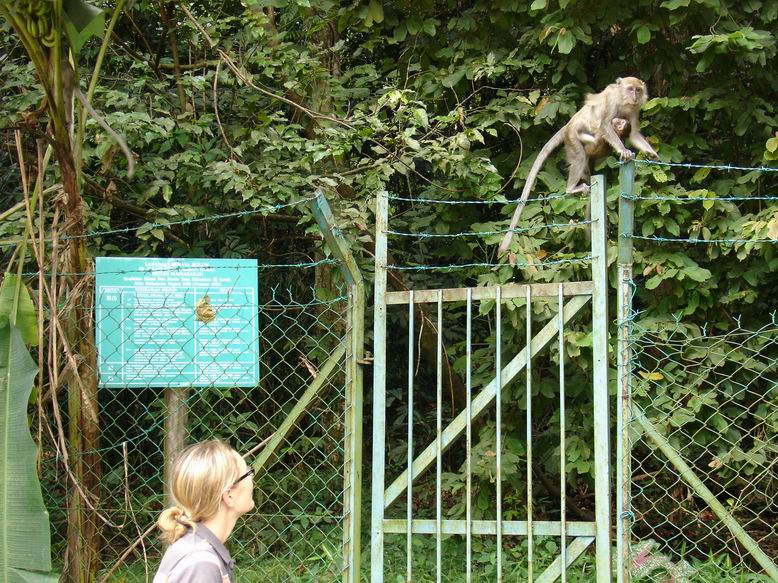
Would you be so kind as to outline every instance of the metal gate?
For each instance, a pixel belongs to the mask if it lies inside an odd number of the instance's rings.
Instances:
[[[468,583],[473,577],[472,552],[473,537],[496,537],[497,582],[503,580],[504,537],[527,537],[527,580],[545,583],[566,578],[566,569],[595,542],[596,583],[611,582],[610,542],[609,431],[607,321],[607,281],[604,179],[596,175],[592,180],[592,216],[591,281],[544,284],[522,284],[456,289],[433,289],[387,292],[389,209],[389,197],[385,192],[378,196],[376,214],[375,307],[374,332],[375,355],[373,415],[371,550],[371,582],[384,582],[385,534],[406,534],[406,581],[414,581],[412,535],[435,536],[437,582],[442,580],[442,537],[461,534],[466,542],[464,573]],[[565,326],[587,303],[592,302],[594,452],[595,474],[595,522],[566,521],[564,356],[559,358],[560,476],[559,521],[540,521],[533,518],[532,471],[532,359],[556,340],[563,356]],[[407,467],[397,476],[386,476],[386,455],[387,353],[394,355],[387,343],[387,306],[407,304],[409,325],[407,392]],[[502,390],[523,371],[526,375],[526,396],[527,434],[526,439],[527,495],[525,520],[504,520],[501,469],[504,450],[502,419]],[[437,315],[436,436],[420,453],[413,450],[414,410],[414,306],[421,303],[431,304]],[[466,308],[466,406],[444,427],[442,421],[443,303],[464,301]],[[473,520],[472,479],[473,420],[485,411],[493,411],[496,425],[495,477],[496,514],[493,520]],[[496,320],[493,380],[480,387],[471,387],[472,351],[473,344],[471,322],[474,301],[495,301]],[[466,443],[466,517],[462,521],[442,518],[442,454],[461,439]],[[526,346],[502,364],[502,327],[501,310],[504,302],[524,297],[527,311]],[[435,478],[435,519],[422,519],[414,515],[412,499],[414,481],[434,466]],[[534,536],[559,536],[559,555],[541,573],[534,563]],[[532,302],[540,299],[553,304],[557,314],[537,331],[532,329]],[[404,517],[392,505],[404,495],[408,505]]]

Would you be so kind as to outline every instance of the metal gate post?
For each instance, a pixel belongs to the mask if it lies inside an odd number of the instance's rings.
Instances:
[[[361,579],[361,517],[363,382],[362,362],[364,358],[364,316],[365,298],[363,278],[345,239],[336,224],[329,205],[320,188],[310,206],[331,252],[341,262],[341,270],[348,287],[347,341],[345,358],[346,386],[344,413],[345,435],[344,454],[344,484],[343,583],[359,583]]]
[[[386,373],[386,323],[387,249],[388,200],[386,192],[379,192],[376,202],[375,282],[374,287],[374,348],[373,418],[372,479],[371,512],[371,583],[383,583],[384,533],[383,526],[385,502],[384,498],[385,484],[385,427],[386,405],[385,389]]]
[[[611,583],[610,511],[609,413],[608,390],[608,338],[607,275],[606,208],[604,176],[593,176],[591,182],[592,254],[592,270],[593,290],[592,294],[593,338],[593,390],[595,486],[596,545],[596,583]]]
[[[631,288],[633,260],[633,241],[631,237],[634,226],[634,202],[631,197],[634,190],[634,163],[621,165],[620,172],[619,220],[617,295],[618,300],[617,381],[618,398],[617,402],[616,457],[616,506],[617,546],[616,569],[617,583],[629,583],[631,579],[630,571],[631,489],[631,454],[629,438],[629,428],[631,417],[631,355],[630,336]]]

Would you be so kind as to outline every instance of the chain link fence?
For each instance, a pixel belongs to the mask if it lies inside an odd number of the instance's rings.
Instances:
[[[749,545],[748,538],[772,561],[778,560],[778,452],[778,324],[774,321],[758,329],[735,328],[726,333],[712,335],[691,324],[660,322],[633,326],[633,403],[669,445],[748,537],[737,536],[714,510],[705,495],[659,447],[642,423],[633,419],[631,452],[632,476],[633,540],[632,559],[633,579],[643,581],[770,581],[770,577],[755,575],[763,571]],[[743,573],[755,574],[746,580]]]
[[[79,456],[65,454],[62,445],[78,438],[75,420],[68,417],[68,394],[75,379],[68,376],[69,343],[50,343],[40,354],[51,370],[62,370],[54,413],[41,415],[36,430],[42,445],[42,487],[52,523],[52,555],[61,561],[57,568],[67,569],[74,536],[97,540],[97,580],[130,582],[151,581],[163,551],[153,525],[164,504],[164,468],[172,450],[183,444],[218,437],[232,444],[258,471],[255,478],[256,508],[240,520],[229,542],[242,581],[340,581],[345,567],[344,532],[350,519],[346,502],[349,438],[346,427],[354,389],[347,371],[350,352],[345,349],[351,336],[348,287],[331,294],[318,294],[312,287],[269,285],[268,270],[261,270],[259,299],[248,304],[242,295],[210,298],[210,305],[198,305],[199,312],[182,315],[180,296],[157,296],[155,307],[128,300],[109,310],[92,310],[92,288],[77,294],[58,312],[58,320],[72,330],[75,316],[99,318],[81,330],[133,320],[146,342],[142,353],[136,354],[124,388],[107,386],[101,378],[95,407],[98,436]],[[149,380],[149,370],[181,374],[195,363],[179,361],[168,347],[181,340],[177,324],[186,318],[200,319],[199,329],[208,334],[236,334],[234,318],[219,316],[247,309],[256,314],[259,334],[259,381],[252,387],[225,386],[218,373],[208,374],[209,366],[223,371],[230,362],[247,364],[245,353],[203,351],[195,355],[200,377],[210,379],[205,387],[167,388]],[[109,359],[120,347],[105,341],[98,343],[99,361]],[[74,523],[74,505],[80,505],[85,515],[97,517],[78,527]],[[78,356],[83,378],[94,377],[94,363]],[[91,416],[92,407],[85,407],[80,416]]]
[[[774,299],[749,290],[716,296],[719,306],[699,301],[709,289],[722,290],[741,279],[757,287],[748,270],[769,282],[775,239],[759,219],[768,212],[773,196],[754,196],[742,189],[706,199],[668,189],[635,194],[634,165],[621,166],[619,244],[619,373],[617,477],[618,563],[619,580],[684,583],[778,581],[778,326]],[[714,206],[716,212],[742,213],[741,229],[717,233],[698,228],[712,221]],[[669,168],[698,169],[701,174],[750,170],[739,168],[639,161],[643,164]],[[655,213],[660,206],[662,216],[675,216],[669,211],[683,209],[688,225],[659,228]],[[685,316],[666,315],[661,299],[673,294],[689,304],[676,306]],[[646,246],[633,256],[633,241],[644,241]],[[730,174],[718,184],[732,189]],[[754,174],[775,171],[767,168],[751,168]],[[699,295],[690,282],[700,282]],[[721,263],[709,271],[713,261]]]

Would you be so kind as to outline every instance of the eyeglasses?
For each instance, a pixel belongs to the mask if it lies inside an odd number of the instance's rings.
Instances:
[[[252,477],[256,474],[253,468],[251,468],[248,470],[234,481],[231,487],[235,487],[238,483],[245,479],[245,478]]]

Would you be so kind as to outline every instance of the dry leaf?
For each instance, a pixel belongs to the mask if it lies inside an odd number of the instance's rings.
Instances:
[[[316,368],[308,359],[301,355],[299,358],[299,362],[305,367],[313,379],[316,379],[318,375],[318,371]]]
[[[215,318],[216,313],[210,303],[210,299],[208,294],[205,294],[197,303],[195,308],[196,318],[197,320],[206,324],[212,322]]]

